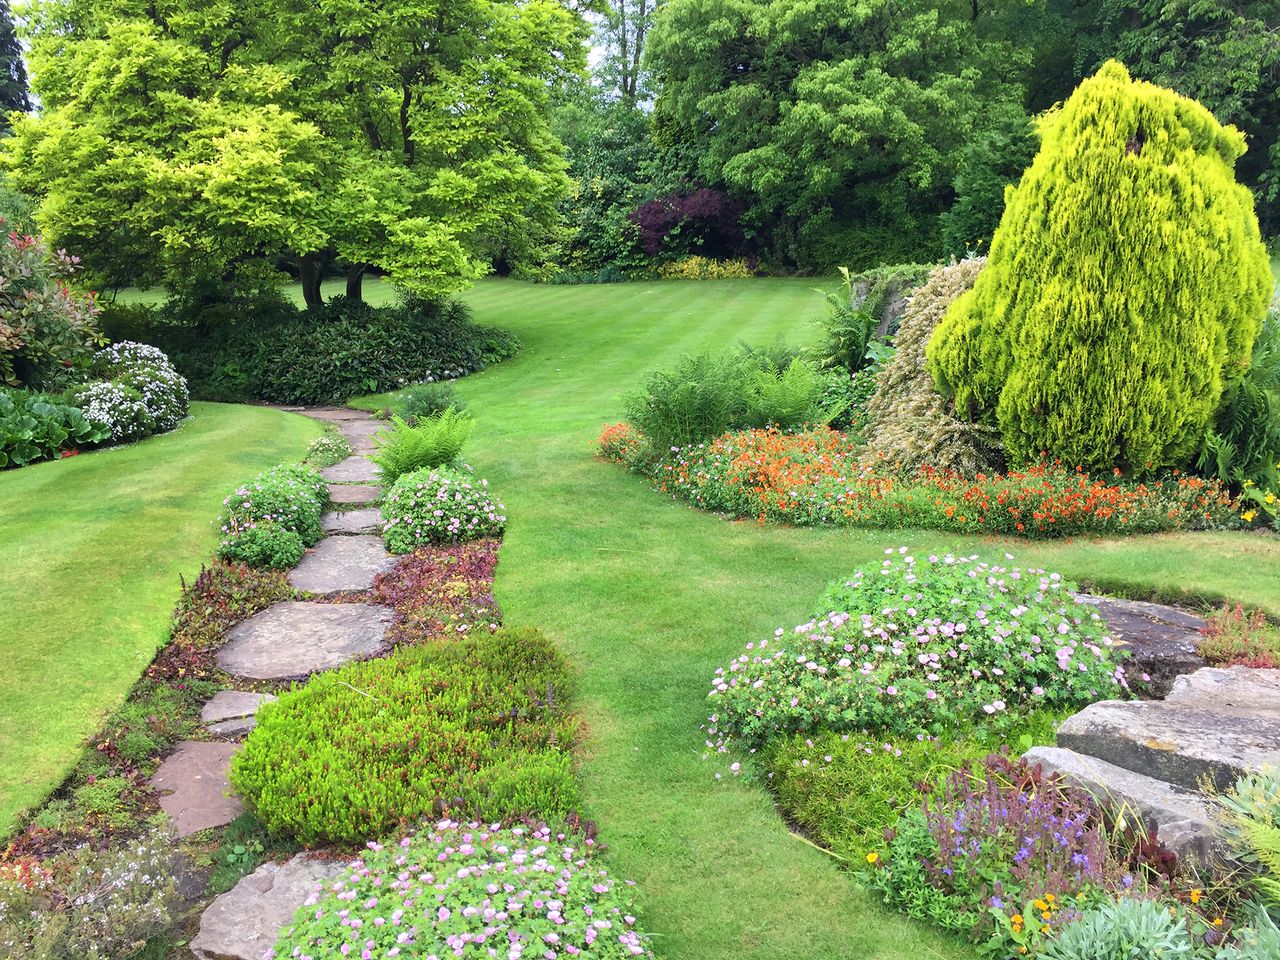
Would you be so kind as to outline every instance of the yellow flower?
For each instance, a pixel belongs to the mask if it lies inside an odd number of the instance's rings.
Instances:
[[[1023,922],[1023,918],[1021,914],[1014,914],[1011,918],[1011,922],[1016,925],[1021,925]]]
[[[1221,927],[1223,924],[1223,919],[1220,917],[1213,919],[1212,923],[1216,927]]]
[[[1249,510],[1251,511],[1246,511],[1241,514],[1243,520],[1247,522],[1252,522],[1256,515],[1256,510]]]
[[[875,864],[879,859],[879,855],[875,852],[871,852],[866,855],[867,862],[871,864]]]
[[[1052,919],[1052,913],[1048,910],[1042,911],[1042,918],[1047,921]]]
[[[1202,896],[1202,890],[1198,888],[1190,890],[1190,900],[1193,905],[1198,904]]]
[[[1038,899],[1033,901],[1033,905],[1037,910],[1044,911],[1048,909],[1047,903],[1043,900]]]
[[[1264,498],[1264,502],[1268,504],[1274,503],[1277,499],[1276,494],[1268,491]]]
[[[1045,894],[1044,900],[1051,904],[1051,905],[1055,903],[1055,896],[1051,893]]]

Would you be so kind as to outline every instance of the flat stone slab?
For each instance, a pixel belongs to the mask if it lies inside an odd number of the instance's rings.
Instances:
[[[1063,722],[1057,733],[1057,745],[1193,791],[1206,781],[1223,791],[1242,775],[1269,766],[1280,766],[1280,713],[1229,706],[1223,703],[1200,698],[1174,701],[1104,701],[1093,704]]]
[[[305,853],[299,854],[283,864],[267,863],[245,877],[233,888],[213,901],[201,916],[199,931],[188,947],[198,960],[260,960],[275,944],[282,928],[291,924],[298,910],[310,895],[342,874],[347,866],[345,861],[320,859]]]
[[[228,690],[219,692],[201,709],[201,719],[208,731],[220,736],[240,736],[252,730],[256,724],[255,714],[262,703],[273,701],[277,698],[273,695]]]
[[[381,516],[378,508],[360,508],[346,511],[335,511],[324,514],[322,518],[323,529],[326,534],[341,535],[378,534],[381,530]]]
[[[368,483],[376,481],[378,477],[377,467],[369,458],[362,456],[352,456],[340,462],[325,468],[320,471],[323,478],[334,483]]]
[[[1111,763],[1058,747],[1035,747],[1023,755],[1030,766],[1038,765],[1047,773],[1058,774],[1068,783],[1089,792],[1100,804],[1141,818],[1145,826],[1167,847],[1181,858],[1194,857],[1199,864],[1208,867],[1221,863],[1227,856],[1225,841],[1212,815],[1210,801],[1197,791],[1187,789],[1119,767]]]
[[[386,422],[370,418],[343,421],[337,423],[338,430],[349,439],[353,441],[358,438],[367,439],[386,428]]]
[[[295,409],[309,417],[331,423],[368,420],[373,417],[369,412],[342,407],[303,407]]]
[[[332,503],[365,506],[376,503],[381,496],[382,490],[381,486],[362,484],[349,484],[329,483],[328,488],[329,497]]]
[[[239,797],[227,795],[230,789],[228,776],[230,761],[239,746],[233,743],[185,741],[163,762],[150,782],[160,795],[159,804],[173,822],[178,837],[185,837],[198,831],[228,824],[245,811]]]
[[[376,576],[391,569],[396,559],[386,551],[381,537],[367,535],[327,536],[306,553],[303,558],[288,574],[287,578],[290,585],[297,589],[319,594],[366,590],[371,587]]]
[[[1131,601],[1080,594],[1075,597],[1079,601],[1096,607],[1115,639],[1128,650],[1130,658],[1125,667],[1136,692],[1152,698],[1162,698],[1168,693],[1175,678],[1208,665],[1197,651],[1207,621],[1193,613],[1175,607],[1140,601]],[[1150,677],[1144,685],[1138,683],[1143,673]]]
[[[300,601],[285,601],[274,605],[232,628],[227,634],[227,642],[217,655],[220,668],[235,676],[265,680],[299,677],[338,666],[351,660],[371,656],[380,649],[393,614],[389,608],[367,604],[330,604]]]
[[[1169,703],[1198,703],[1210,708],[1219,706],[1265,713],[1280,713],[1280,670],[1234,666],[1225,668],[1203,668],[1193,673],[1176,678],[1166,699]]]

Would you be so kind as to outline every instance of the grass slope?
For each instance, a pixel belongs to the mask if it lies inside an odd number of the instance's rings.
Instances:
[[[4,562],[0,566],[0,663],[0,837],[12,827],[17,816],[56,787],[77,760],[83,740],[95,731],[102,716],[118,705],[164,639],[181,574],[192,576],[217,545],[213,524],[223,497],[241,481],[282,459],[301,456],[320,428],[314,421],[265,408],[196,403],[191,418],[176,431],[135,444],[0,473],[0,528],[3,532]]]
[[[1046,563],[1075,576],[1135,592],[1185,596],[1236,596],[1280,613],[1280,540],[1246,535],[1168,536],[1129,541],[1032,545],[910,533],[790,529],[723,520],[668,500],[625,471],[593,460],[590,446],[602,423],[621,418],[618,395],[634,386],[647,370],[670,363],[683,352],[783,337],[796,343],[810,336],[820,301],[807,280],[763,280],[547,288],[491,279],[467,293],[477,320],[513,329],[526,344],[518,358],[460,382],[459,389],[479,421],[467,458],[495,483],[511,518],[498,572],[497,592],[510,623],[540,625],[562,645],[581,675],[581,707],[590,729],[583,772],[589,815],[599,821],[619,874],[639,881],[645,920],[665,960],[780,960],[972,956],[972,951],[880,908],[825,856],[789,834],[764,788],[713,777],[721,765],[701,759],[705,698],[712,672],[752,641],[799,622],[826,582],[864,563],[879,562],[886,547],[907,544],[935,551],[976,549],[998,557],[1006,548],[1022,562]],[[361,404],[376,409],[386,398],[370,397]]]

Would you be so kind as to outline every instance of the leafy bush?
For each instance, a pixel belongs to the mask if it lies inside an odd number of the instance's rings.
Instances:
[[[446,467],[405,473],[387,490],[381,513],[384,524],[384,540],[388,550],[395,554],[405,554],[424,544],[456,543],[497,535],[505,526],[505,505],[489,497],[487,480],[475,478],[470,472]]]
[[[416,471],[455,463],[474,428],[474,420],[450,407],[436,417],[419,419],[413,426],[398,416],[392,416],[392,427],[373,436],[376,450],[369,458],[378,466],[381,483],[392,484],[402,475]]]
[[[301,560],[305,552],[305,546],[299,533],[276,523],[254,521],[241,529],[233,519],[218,555],[222,560],[234,563],[243,563],[255,568],[286,569],[293,567]]]
[[[328,500],[327,484],[316,471],[304,466],[281,464],[260,474],[224,499],[222,512],[217,521],[222,537],[219,556],[229,560],[250,556],[281,556],[293,551],[293,538],[279,536],[281,532],[293,533],[303,547],[316,543],[323,536],[322,515]],[[274,528],[275,532],[260,534],[251,533],[261,526]]]
[[[961,149],[954,182],[956,200],[941,218],[941,234],[948,253],[956,258],[987,248],[1004,211],[1006,188],[1017,183],[1034,158],[1039,144],[1034,125],[1020,105],[1010,105],[1009,109],[1000,111],[982,131]]]
[[[0,879],[0,945],[6,956],[62,960],[125,960],[136,955],[149,939],[167,930],[182,912],[174,878],[177,873],[174,848],[168,837],[157,832],[119,847],[96,851],[86,845],[41,865],[24,879]]]
[[[1272,768],[1240,777],[1230,790],[1218,797],[1222,818],[1227,828],[1227,838],[1237,859],[1251,870],[1251,881],[1268,907],[1280,906],[1280,773]]]
[[[482,816],[493,821],[525,815],[549,817],[566,814],[578,801],[570,750],[576,738],[575,720],[564,708],[571,689],[570,672],[554,646],[534,629],[473,634],[449,643],[401,648],[388,658],[354,664],[319,675],[259,710],[258,723],[232,764],[232,783],[266,829],[286,831],[303,843],[358,842],[431,815]]]
[[[581,956],[611,960],[652,956],[647,938],[635,930],[630,895],[599,864],[592,838],[569,830],[554,833],[545,826],[508,828],[446,821],[394,844],[369,843],[368,850],[345,874],[310,897],[267,957],[360,955],[393,956],[403,947],[406,957],[461,955],[468,943],[500,943],[504,956]],[[419,896],[423,883],[432,883],[432,896]],[[500,889],[502,909],[490,909]]]
[[[911,289],[923,282],[930,268],[919,264],[898,264],[853,274],[845,267],[839,268],[843,283],[834,291],[822,291],[828,313],[818,321],[822,331],[822,339],[812,352],[819,366],[824,369],[838,368],[855,373],[869,364],[871,345],[895,330],[903,299]]]
[[[808,423],[826,423],[844,410],[843,402],[830,409],[823,409],[821,404],[828,385],[827,381],[809,362],[796,358],[783,368],[769,366],[753,371],[744,382],[749,422],[750,426],[763,427],[774,425],[784,429],[798,427]]]
[[[139,390],[124,383],[111,381],[99,381],[88,384],[73,391],[71,398],[77,407],[81,408],[86,418],[98,429],[109,434],[112,442],[117,443],[133,442],[154,434],[158,428],[158,424]]]
[[[1165,904],[1151,900],[1123,898],[1115,901],[1106,901],[1083,912],[1078,919],[1066,924],[1047,942],[1039,955],[1047,960],[1131,960],[1136,956],[1159,958],[1163,960],[1192,960],[1197,954],[1185,921]]]
[[[649,255],[678,255],[700,249],[716,256],[736,254],[742,245],[741,206],[723,191],[705,187],[685,192],[674,192],[639,205],[627,218],[637,227],[639,245]]]
[[[999,426],[1010,463],[1027,463],[1046,453],[1076,466],[1138,473],[1183,467],[1193,456],[1226,391],[1243,376],[1273,285],[1249,190],[1235,182],[1233,166],[1245,148],[1243,133],[1221,125],[1206,108],[1169,90],[1131,79],[1124,66],[1112,60],[1042,121],[1043,146],[1010,197],[986,265],[971,291],[956,300],[935,332],[928,350],[928,371],[962,417]]]
[[[395,411],[408,422],[414,423],[420,420],[438,416],[450,409],[460,412],[465,409],[465,402],[458,396],[452,382],[414,384],[397,393],[394,405]]]
[[[868,366],[851,375],[847,370],[836,368],[825,371],[822,389],[818,402],[822,409],[833,412],[829,424],[834,429],[844,431],[852,442],[864,441],[868,423],[866,408],[875,390],[876,377]]]
[[[949,305],[974,283],[986,260],[970,259],[935,268],[924,283],[911,294],[894,341],[895,351],[876,379],[875,392],[867,404],[867,457],[887,472],[908,473],[925,466],[969,476],[991,469],[1002,460],[997,431],[956,418],[926,370],[926,346]]]
[[[312,441],[308,448],[305,458],[307,464],[321,469],[338,463],[353,455],[354,451],[350,441],[340,433],[328,431]]]
[[[1245,611],[1239,603],[1234,606],[1227,605],[1209,617],[1203,635],[1197,644],[1197,652],[1212,664],[1222,666],[1238,665],[1253,668],[1273,669],[1280,668],[1280,631],[1271,625],[1262,610]]]
[[[976,557],[931,556],[920,562],[903,547],[878,568],[860,569],[848,580],[833,582],[814,609],[814,619],[755,644],[716,675],[709,696],[715,712],[707,729],[721,752],[737,741],[754,748],[780,735],[817,729],[911,739],[921,736],[944,736],[973,728],[1008,729],[1033,710],[1077,708],[1102,698],[1126,695],[1127,683],[1105,623],[1093,609],[1073,599],[1074,586],[1055,573],[984,563]]]
[[[77,378],[76,371],[88,365],[94,348],[101,339],[94,322],[99,311],[92,296],[77,294],[66,283],[78,268],[79,259],[60,251],[51,254],[39,238],[12,233],[0,236],[0,384],[58,390]]]
[[[0,387],[0,467],[21,466],[41,460],[57,458],[62,452],[109,439],[110,431],[103,425],[89,421],[78,407],[63,404],[43,395]]]
[[[163,352],[146,344],[124,341],[110,345],[94,355],[92,367],[93,374],[103,380],[119,384],[138,393],[150,419],[155,422],[154,432],[163,432],[173,429],[188,414],[189,396],[186,380],[179,375]]]
[[[749,278],[754,276],[754,271],[749,261],[743,258],[720,260],[702,256],[692,255],[662,265],[658,272],[660,278],[670,280],[712,280]]]
[[[1238,488],[1248,485],[1269,490],[1280,489],[1280,307],[1269,313],[1255,342],[1248,371],[1239,384],[1227,390],[1213,425],[1203,439],[1196,467]]]
[[[354,395],[398,389],[411,383],[460,377],[511,356],[518,350],[518,339],[502,330],[472,324],[467,306],[457,301],[410,298],[398,306],[374,307],[337,297],[317,309],[302,310],[277,298],[265,301],[259,298],[209,306],[173,302],[151,316],[139,334],[166,350],[190,381],[195,394],[206,399],[233,401],[258,400],[290,404],[344,403]]]

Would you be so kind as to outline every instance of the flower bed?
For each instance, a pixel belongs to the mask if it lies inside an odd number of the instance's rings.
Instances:
[[[615,425],[607,428],[598,446],[605,457],[635,465],[655,478],[662,490],[702,507],[738,516],[792,524],[884,528],[911,527],[959,532],[988,532],[1047,538],[1089,533],[1143,533],[1179,529],[1231,528],[1241,524],[1239,504],[1218,481],[1183,475],[1147,482],[1095,477],[1051,461],[1003,474],[979,474],[971,478],[925,468],[902,478],[859,459],[860,446],[840,431],[817,426],[789,434],[773,428],[730,432],[709,443],[671,449],[652,466],[636,453],[638,439]]]
[[[382,509],[384,543],[391,553],[405,554],[422,545],[458,543],[499,535],[505,527],[505,505],[490,496],[487,480],[475,478],[468,470],[440,467],[403,474],[387,491]]]
[[[378,575],[373,586],[374,599],[395,608],[398,617],[387,635],[392,642],[423,640],[467,633],[473,630],[495,630],[501,622],[501,613],[492,592],[500,540],[486,539],[458,545],[421,547],[403,558],[390,572]]]
[[[599,865],[591,835],[551,831],[547,826],[510,828],[443,821],[432,829],[390,845],[368,843],[368,850],[343,876],[309,898],[267,958],[318,957],[517,957],[539,958],[584,957],[605,960],[652,956],[646,937],[636,930],[628,884],[619,884]]]
[[[300,465],[282,464],[263,472],[223,500],[224,509],[217,522],[222,536],[218,554],[223,560],[270,568],[287,568],[297,563],[306,547],[315,543],[323,536],[322,515],[328,500],[328,486],[316,470]]]

